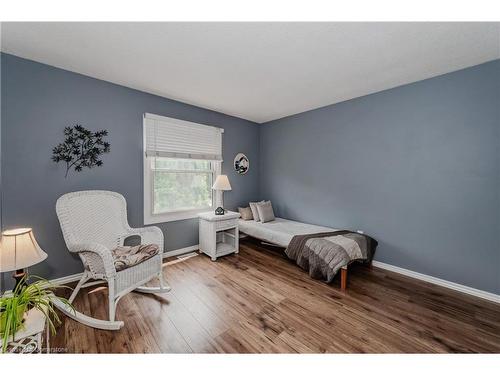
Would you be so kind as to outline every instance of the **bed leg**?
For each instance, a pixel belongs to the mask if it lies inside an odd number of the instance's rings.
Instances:
[[[347,283],[347,268],[342,267],[341,270],[341,289],[344,293],[346,291]]]

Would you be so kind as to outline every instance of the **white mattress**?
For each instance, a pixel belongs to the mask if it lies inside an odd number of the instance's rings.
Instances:
[[[252,220],[246,220],[239,219],[239,230],[244,233],[256,238],[284,247],[287,247],[293,236],[301,234],[307,234],[334,231],[338,229],[325,227],[288,220],[280,218],[276,218],[274,221],[263,223]]]

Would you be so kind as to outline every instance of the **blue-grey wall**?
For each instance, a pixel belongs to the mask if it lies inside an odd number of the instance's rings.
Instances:
[[[375,260],[495,293],[500,293],[500,243],[497,238],[500,233],[500,59],[485,64],[263,124],[260,135],[260,198],[271,199],[279,216],[340,228],[362,229],[380,241]]]
[[[224,127],[224,172],[229,175],[234,190],[225,194],[226,205],[233,207],[255,199],[271,198],[279,216],[325,225],[365,230],[380,241],[377,260],[499,294],[500,246],[496,238],[500,229],[500,60],[275,121],[259,126],[250,122],[15,57],[1,54],[1,121],[2,227],[32,226],[41,245],[49,255],[48,260],[32,269],[34,273],[53,278],[81,272],[81,262],[66,251],[54,209],[56,199],[66,192],[85,189],[109,189],[125,194],[131,226],[142,226],[142,113],[147,112]],[[109,129],[112,152],[104,157],[104,167],[64,177],[63,166],[54,164],[50,159],[52,147],[62,139],[62,128],[77,122],[93,129]],[[187,220],[160,225],[165,230],[167,251],[197,244],[197,220]],[[231,162],[236,152],[245,152],[251,159],[251,170],[242,177],[232,171]]]
[[[47,261],[32,268],[32,272],[52,279],[82,271],[81,261],[67,252],[55,212],[55,203],[58,197],[67,192],[90,189],[104,189],[120,192],[127,199],[129,223],[133,226],[143,226],[142,115],[146,112],[217,126],[225,129],[223,137],[223,172],[228,175],[234,191],[224,193],[225,205],[230,208],[258,198],[259,125],[251,122],[120,86],[6,54],[2,54],[1,64],[2,136],[2,149],[1,167],[4,178],[2,186],[2,229],[20,226],[31,226],[41,246],[49,255]],[[70,172],[69,178],[64,179],[64,166],[51,161],[52,148],[63,139],[63,127],[79,123],[91,129],[108,129],[111,152],[103,157],[104,166],[79,173]],[[185,220],[159,225],[164,231],[167,251],[198,244],[198,229],[197,220]],[[232,168],[232,161],[238,152],[247,153],[253,166],[245,176],[238,175]]]

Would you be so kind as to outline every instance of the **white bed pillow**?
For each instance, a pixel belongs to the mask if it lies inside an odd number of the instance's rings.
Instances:
[[[259,202],[249,202],[249,205],[252,212],[253,218],[256,222],[260,221],[260,219],[258,211],[256,205],[262,203],[266,201],[261,201]]]
[[[260,221],[263,223],[269,222],[275,220],[275,217],[271,202],[272,201],[266,201],[264,202],[258,203],[256,206],[258,213]]]

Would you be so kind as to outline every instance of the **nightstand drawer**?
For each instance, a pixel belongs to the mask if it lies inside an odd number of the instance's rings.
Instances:
[[[228,220],[223,220],[215,222],[215,225],[216,231],[228,229],[237,226],[237,219],[232,219]]]

